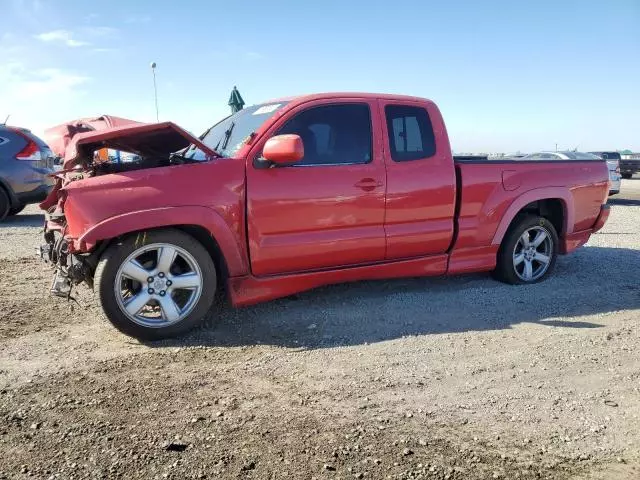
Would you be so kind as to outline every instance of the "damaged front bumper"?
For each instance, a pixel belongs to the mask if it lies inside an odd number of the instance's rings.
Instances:
[[[55,264],[55,271],[53,281],[49,292],[53,295],[65,298],[70,298],[72,287],[71,281],[68,275],[67,275]],[[40,257],[45,263],[53,264],[52,259],[52,252],[53,246],[50,244],[44,244],[36,248],[36,255]]]
[[[46,214],[44,233],[45,243],[36,248],[36,255],[42,260],[53,267],[55,271],[50,290],[52,295],[69,299],[74,286],[86,281],[91,287],[93,282],[93,272],[95,265],[93,261],[96,255],[89,253],[71,253],[70,248],[71,241],[64,236],[64,225],[61,221],[64,217],[52,219],[50,214]]]

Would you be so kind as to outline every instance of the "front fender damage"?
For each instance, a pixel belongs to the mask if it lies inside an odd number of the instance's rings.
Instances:
[[[83,252],[73,251],[73,240],[66,236],[66,221],[64,215],[53,209],[45,214],[44,244],[37,248],[37,254],[43,261],[52,266],[55,271],[50,293],[56,296],[71,299],[71,292],[74,286],[84,282],[93,288],[93,274],[101,253],[104,249],[104,245],[100,245],[90,252]]]

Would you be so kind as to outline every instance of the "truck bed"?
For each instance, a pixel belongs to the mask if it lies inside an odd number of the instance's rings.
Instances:
[[[608,172],[606,162],[602,160],[535,160],[503,159],[495,160],[466,158],[455,160],[458,214],[456,227],[457,233],[452,255],[451,269],[462,272],[466,270],[464,266],[456,267],[456,256],[467,256],[476,248],[479,255],[483,253],[480,249],[489,245],[496,247],[495,238],[500,237],[508,226],[502,226],[499,219],[509,219],[511,210],[519,211],[530,203],[532,208],[536,207],[535,199],[544,198],[561,206],[558,210],[565,212],[555,225],[561,240],[565,243],[560,253],[567,253],[575,248],[571,242],[572,236],[578,236],[592,228],[607,197],[608,191]]]
[[[550,159],[530,160],[532,159],[523,160],[522,158],[512,157],[495,158],[493,159],[480,155],[460,155],[458,156],[453,156],[454,162],[457,164],[473,164],[480,163],[499,164],[503,163],[507,164],[520,163],[518,164],[533,163],[537,164],[542,163],[569,163],[573,164],[578,163],[602,163],[606,161],[601,159],[587,160],[578,160],[568,159],[564,160]]]

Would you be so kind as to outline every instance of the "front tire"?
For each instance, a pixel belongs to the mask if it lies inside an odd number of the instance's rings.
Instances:
[[[200,242],[184,232],[174,229],[164,229],[133,234],[111,245],[100,259],[94,275],[94,284],[106,317],[121,332],[141,340],[156,340],[173,337],[185,333],[201,321],[213,304],[217,282],[215,266],[209,254]]]
[[[546,218],[532,215],[523,215],[515,220],[505,236],[499,250],[497,258],[497,265],[493,275],[499,280],[511,284],[528,284],[540,282],[552,272],[556,262],[559,242],[559,238],[554,226]]]

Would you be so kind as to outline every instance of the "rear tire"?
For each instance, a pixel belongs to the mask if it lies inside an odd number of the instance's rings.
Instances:
[[[25,205],[17,205],[19,206],[9,209],[8,214],[8,216],[11,216],[16,215],[22,211],[27,206]]]
[[[500,281],[514,285],[536,283],[546,278],[552,271],[556,263],[559,241],[558,235],[552,223],[545,218],[533,215],[521,215],[514,220],[503,240],[497,255],[497,265],[493,276]]]
[[[9,198],[7,194],[1,186],[0,188],[0,221],[2,221],[6,218],[9,213],[10,207],[10,203]]]
[[[190,330],[204,318],[212,306],[216,291],[217,279],[215,266],[208,252],[200,242],[184,232],[174,229],[164,229],[133,234],[112,244],[105,252],[99,262],[94,275],[94,285],[106,317],[120,332],[141,340],[158,340],[177,336]]]

